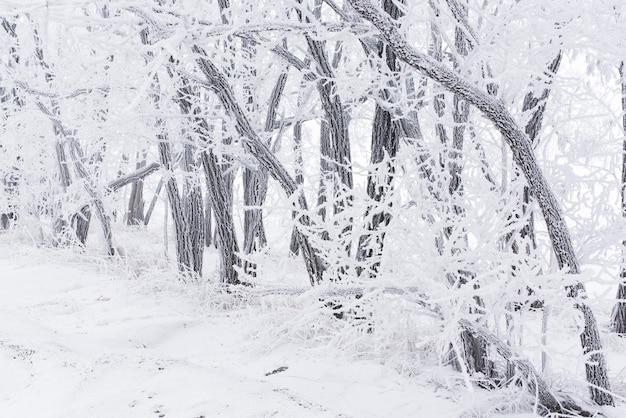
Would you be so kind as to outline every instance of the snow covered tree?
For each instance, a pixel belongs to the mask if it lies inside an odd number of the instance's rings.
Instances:
[[[503,103],[487,91],[483,91],[462,78],[459,74],[431,59],[410,45],[394,23],[367,0],[348,0],[359,14],[374,25],[399,58],[449,90],[459,95],[481,111],[495,126],[509,146],[515,161],[522,171],[531,190],[536,197],[542,212],[559,266],[572,274],[580,274],[580,268],[562,212],[557,200],[538,165],[527,135],[515,120]],[[612,405],[614,401],[611,395],[606,363],[596,319],[590,307],[584,302],[585,292],[585,285],[579,281],[568,287],[569,296],[577,299],[576,306],[580,311],[584,319],[584,329],[580,337],[583,350],[587,356],[586,371],[592,398],[599,405]]]
[[[620,270],[620,281],[618,285],[617,301],[612,313],[611,322],[611,326],[614,332],[621,334],[626,334],[626,241],[622,241],[622,258]],[[622,217],[626,217],[626,69],[623,60],[619,67],[619,72],[621,79],[621,96],[622,122],[622,128],[625,138],[623,142],[622,159],[622,164],[621,187],[620,193],[621,199],[621,207]]]

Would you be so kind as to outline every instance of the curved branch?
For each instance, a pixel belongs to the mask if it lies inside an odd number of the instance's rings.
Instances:
[[[476,107],[490,120],[499,131],[511,149],[515,161],[522,171],[541,208],[555,254],[560,268],[574,274],[580,273],[580,267],[562,211],[552,190],[538,164],[529,138],[515,120],[502,101],[487,92],[483,92],[473,84],[462,78],[459,74],[417,50],[409,44],[392,20],[367,0],[347,0],[357,12],[376,27],[397,57],[449,90],[459,95]],[[588,305],[582,302],[586,297],[584,284],[578,281],[567,288],[569,296],[578,299],[575,306],[584,316],[584,329],[580,335],[580,339],[584,354],[588,355],[586,363],[586,372],[592,398],[599,405],[613,405],[605,358],[595,317]]]

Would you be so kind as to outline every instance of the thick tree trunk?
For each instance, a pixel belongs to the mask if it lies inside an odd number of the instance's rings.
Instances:
[[[158,144],[159,156],[162,166],[169,173],[168,178],[165,184],[166,191],[171,209],[171,213],[174,225],[176,244],[177,265],[182,280],[193,279],[197,278],[196,273],[193,269],[193,249],[190,235],[186,234],[187,230],[186,226],[187,222],[183,203],[181,199],[176,180],[173,176],[173,162],[171,147],[167,134],[163,131],[158,134]],[[157,126],[164,129],[163,122],[157,119]]]
[[[562,51],[559,51],[556,56],[549,64],[542,78],[535,81],[529,86],[529,90],[524,99],[522,111],[529,115],[529,119],[525,127],[525,131],[531,143],[535,146],[542,123],[548,99],[551,93],[550,83],[560,67],[562,56]],[[522,200],[521,204],[522,212],[522,216],[526,219],[517,237],[513,234],[506,237],[506,241],[511,243],[511,249],[516,254],[523,254],[528,257],[532,257],[537,250],[537,246],[534,219],[534,214],[532,208],[533,198],[531,190],[525,185],[522,192]],[[540,90],[540,94],[534,94],[538,84],[543,84],[543,89]],[[537,307],[542,306],[543,301],[533,301],[532,306]],[[529,296],[535,292],[528,287],[527,292]],[[515,268],[513,265],[512,270],[513,275],[515,275]]]
[[[388,209],[390,205],[387,201],[388,196],[393,192],[393,182],[395,174],[395,159],[399,146],[401,127],[399,123],[395,121],[391,112],[384,108],[377,100],[372,130],[370,165],[374,168],[372,172],[368,173],[367,188],[367,193],[373,204],[368,206],[365,216],[368,232],[360,237],[357,253],[357,259],[363,266],[359,268],[359,275],[364,269],[371,278],[375,278],[379,272],[384,248],[385,228],[389,225],[392,216]],[[396,79],[396,75],[400,69],[400,65],[393,51],[380,41],[377,52],[379,57],[384,57],[389,80],[386,86],[379,91],[380,99],[390,104],[391,98],[389,92],[398,88]],[[403,14],[392,0],[383,0],[383,10],[394,20],[398,19]]]
[[[243,173],[244,191],[244,205],[246,208],[244,211],[244,254],[252,254],[266,246],[267,242],[263,221],[263,213],[261,207],[265,200],[267,193],[267,189],[268,175],[266,170],[260,169],[255,171],[245,168]],[[256,264],[246,261],[244,264],[244,269],[246,273],[256,277]]]
[[[451,91],[458,94],[480,110],[495,126],[500,132],[512,151],[515,162],[521,169],[542,211],[555,254],[560,268],[566,269],[572,274],[580,274],[580,268],[562,211],[553,192],[538,165],[530,142],[526,134],[519,126],[502,102],[491,95],[478,89],[475,85],[463,79],[455,72],[428,57],[409,45],[394,23],[367,0],[348,0],[355,10],[378,29],[385,40],[400,59]],[[580,336],[583,353],[586,357],[586,373],[592,399],[599,405],[613,405],[614,401],[611,395],[606,363],[596,319],[588,305],[583,302],[585,298],[585,287],[583,283],[577,282],[568,288],[568,295],[576,299],[575,306],[584,315],[584,328]]]
[[[327,121],[323,119],[320,122],[320,172],[317,203],[317,213],[322,222],[326,223],[328,216],[328,201],[334,202],[335,194],[337,190],[334,180],[334,175],[331,161],[332,148],[330,127]],[[321,238],[327,242],[331,237],[325,227],[321,234]]]
[[[161,118],[156,118],[156,127],[161,130],[157,135],[157,141],[160,161],[162,166],[167,173],[165,184],[166,192],[171,209],[176,241],[177,266],[182,280],[196,280],[202,276],[202,259],[204,247],[203,233],[204,229],[202,201],[202,195],[198,185],[190,185],[188,176],[183,181],[183,196],[181,197],[176,180],[173,175],[174,163],[171,146],[165,123]],[[184,144],[182,165],[184,170],[189,173],[194,171],[193,151],[190,144]],[[181,99],[185,94],[180,92],[176,101],[184,113],[190,109],[187,102]],[[151,45],[148,28],[144,28],[140,33],[142,44]],[[160,98],[158,94],[153,94],[152,98],[156,108],[160,109]],[[154,75],[154,86],[159,87],[158,77]],[[164,227],[167,228],[167,220]]]
[[[205,201],[205,220],[204,224],[205,234],[204,232],[205,240],[205,247],[209,247],[213,245],[213,241],[212,212],[212,206],[209,194],[208,186],[206,190]]]
[[[232,215],[232,207],[227,196],[226,187],[219,161],[216,155],[210,150],[201,152],[201,158],[207,184],[207,188],[210,198],[216,220],[217,244],[221,262],[221,282],[228,284],[240,284],[236,267],[242,265],[237,255],[239,249],[234,231],[234,225]]]
[[[182,165],[185,175],[183,182],[183,193],[181,201],[185,212],[184,216],[185,220],[185,233],[188,238],[190,246],[190,269],[201,278],[202,275],[204,247],[204,210],[202,193],[200,183],[198,180],[197,165],[195,155],[196,147],[189,143],[185,143],[183,147],[183,152]]]

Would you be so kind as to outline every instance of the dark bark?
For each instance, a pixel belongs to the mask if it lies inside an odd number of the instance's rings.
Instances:
[[[210,147],[211,142],[211,134],[208,122],[203,118],[199,116],[199,111],[195,111],[191,98],[199,99],[199,92],[189,84],[188,79],[182,78],[184,86],[180,88],[178,100],[182,113],[190,118],[191,130],[208,149],[201,152],[200,159],[205,176],[208,195],[215,215],[216,223],[217,246],[220,256],[220,274],[222,283],[231,284],[240,284],[237,268],[241,263],[237,254],[239,250],[235,232],[232,211],[232,189],[229,185],[230,179],[225,176],[218,158]],[[205,247],[204,236],[205,224],[202,209],[202,197],[199,184],[194,187],[192,206],[186,211],[194,214],[194,224],[196,229],[192,236],[193,243],[200,251]],[[192,152],[188,144],[185,151],[187,164],[191,167]],[[201,216],[203,221],[198,222]]]
[[[137,225],[144,224],[144,207],[145,203],[143,197],[143,180],[136,180],[132,182],[126,215],[126,221],[127,225]],[[145,157],[136,163],[136,169],[140,169],[146,165]]]
[[[388,196],[393,192],[393,182],[395,174],[395,159],[399,146],[401,127],[399,123],[395,121],[391,112],[383,104],[392,104],[390,92],[398,88],[398,73],[401,67],[393,51],[380,41],[378,48],[378,56],[386,58],[384,70],[389,80],[386,86],[379,91],[379,98],[376,103],[372,132],[370,164],[373,171],[368,173],[367,188],[367,193],[373,204],[369,205],[365,214],[368,232],[360,237],[357,253],[357,260],[365,265],[359,267],[359,275],[364,269],[371,278],[375,278],[379,273],[384,247],[385,229],[391,221],[390,204],[387,200]],[[383,9],[391,18],[395,20],[402,16],[401,11],[392,0],[383,0]]]
[[[239,250],[235,232],[232,211],[232,190],[229,190],[229,179],[225,177],[218,158],[210,147],[212,140],[208,122],[204,118],[200,117],[198,111],[194,111],[194,106],[190,99],[194,98],[199,99],[199,93],[196,89],[189,85],[189,81],[183,78],[183,82],[187,84],[179,89],[181,93],[178,98],[182,113],[189,116],[192,131],[207,148],[200,153],[200,159],[205,176],[207,191],[215,217],[216,223],[217,246],[220,256],[221,267],[220,272],[222,282],[229,284],[239,284],[240,280],[238,276],[237,268],[241,263],[237,254]],[[202,233],[202,240],[198,240],[197,245],[201,248],[205,248],[204,236],[205,225],[204,220],[197,227]],[[199,206],[202,202],[202,197],[198,186],[194,205]],[[201,236],[197,233],[197,237]]]
[[[198,169],[195,156],[196,147],[187,141],[183,146],[183,152],[182,165],[185,176],[183,180],[183,187],[182,204],[185,211],[185,232],[190,245],[190,269],[200,277],[202,274],[204,247],[204,213],[203,200],[200,182],[196,180]]]
[[[531,89],[525,96],[522,109],[523,112],[530,112],[530,117],[525,127],[525,131],[531,143],[535,143],[542,125],[543,117],[545,113],[547,102],[551,92],[550,86],[552,79],[557,73],[561,63],[562,57],[562,51],[559,51],[556,56],[547,67],[543,77],[530,85]],[[535,84],[543,84],[540,94],[536,94],[535,90],[538,86]]]
[[[63,142],[57,138],[55,145],[55,150],[58,173],[58,180],[62,191],[65,192],[71,184],[71,180],[69,168],[67,162],[67,158]],[[57,202],[52,212],[55,219],[53,223],[55,240],[55,245],[63,245],[66,238],[65,237],[67,230],[67,221],[60,213],[62,210],[60,202]]]
[[[309,54],[316,66],[317,75],[316,85],[325,117],[321,124],[321,154],[322,162],[320,180],[320,194],[333,195],[333,212],[336,216],[351,206],[353,199],[352,195],[353,183],[351,149],[348,127],[349,123],[349,118],[339,95],[333,69],[326,50],[326,42],[305,34]],[[338,244],[340,249],[345,252],[345,257],[350,257],[351,249],[352,218],[349,218],[342,227]],[[321,1],[317,0],[315,7],[314,14],[317,20],[321,20]],[[339,279],[347,273],[347,266],[339,265],[338,269]],[[301,15],[300,9],[296,9],[301,21],[311,23],[310,17]],[[328,240],[329,234],[325,233],[323,238]]]
[[[541,128],[547,102],[551,92],[550,86],[552,79],[555,75],[560,67],[562,56],[562,51],[559,51],[557,55],[548,65],[543,78],[537,80],[530,85],[529,91],[525,96],[523,104],[522,111],[529,115],[529,119],[525,126],[525,131],[531,143],[536,144],[539,132]],[[519,233],[521,241],[525,243],[524,250],[527,255],[531,255],[537,248],[534,223],[534,217],[531,207],[533,199],[532,193],[527,186],[524,186],[522,197],[522,216],[527,217],[527,220],[521,229]],[[520,249],[518,242],[513,242],[513,249],[519,253]],[[539,94],[534,93],[538,84],[544,84]]]
[[[529,392],[536,397],[540,405],[550,412],[555,413],[560,413],[564,412],[560,403],[551,392],[547,384],[533,366],[531,362],[516,355],[506,343],[500,340],[494,335],[490,333],[482,327],[477,326],[468,320],[463,319],[458,322],[463,330],[477,339],[487,342],[496,349],[499,354],[508,362],[513,363],[522,375],[528,387]]]
[[[72,225],[74,225],[76,237],[81,245],[86,245],[91,218],[91,210],[89,205],[84,205],[78,212],[72,216]]]
[[[196,280],[202,276],[202,264],[204,245],[204,213],[202,195],[200,188],[190,177],[195,177],[196,164],[193,147],[190,142],[183,142],[183,153],[181,163],[184,173],[182,196],[179,190],[178,183],[173,175],[174,169],[174,159],[172,153],[172,148],[164,120],[157,117],[155,123],[157,130],[157,142],[160,162],[163,168],[167,172],[165,186],[174,225],[176,244],[177,268],[183,281]],[[140,33],[142,45],[151,45],[149,28],[144,28]],[[185,107],[185,92],[179,91],[179,95],[175,99],[183,112],[190,109]],[[160,107],[160,96],[154,92],[151,96],[157,111]],[[155,74],[153,82],[155,87],[159,88],[159,79]],[[152,56],[150,51],[147,56]]]
[[[330,127],[327,121],[323,119],[320,123],[320,174],[317,204],[317,212],[322,222],[327,222],[329,195],[334,202],[335,193],[337,189],[334,180],[334,175],[331,161],[332,148]],[[324,230],[321,235],[323,240],[329,240],[329,235],[328,231]]]
[[[6,173],[0,172],[0,174],[4,174],[0,179],[0,183],[3,189],[4,194],[8,199],[8,205],[2,208],[3,212],[0,215],[0,229],[8,229],[18,221],[20,209],[19,211],[18,197],[20,192],[20,171],[18,167],[14,166],[8,169]],[[0,152],[2,148],[0,145]],[[18,156],[18,162],[20,159]]]
[[[394,23],[367,0],[348,0],[355,10],[378,29],[385,40],[400,59],[451,91],[458,94],[480,110],[494,125],[500,132],[512,151],[515,162],[521,169],[542,211],[559,267],[568,271],[572,274],[580,274],[580,267],[562,211],[552,190],[538,165],[529,139],[508,111],[502,101],[465,80],[455,72],[428,57],[409,45]],[[584,303],[585,295],[585,286],[581,281],[568,287],[568,295],[576,299],[575,306],[584,316],[584,328],[580,336],[583,353],[587,359],[585,364],[587,379],[593,401],[600,405],[613,405],[614,401],[610,391],[610,384],[599,331],[596,320],[588,305]]]
[[[296,194],[295,201],[300,212],[297,216],[297,221],[305,228],[309,227],[311,222],[306,213],[308,207],[304,194],[298,188],[297,184],[252,128],[246,116],[237,102],[231,89],[221,71],[210,61],[206,58],[207,54],[195,45],[193,49],[198,56],[197,62],[202,72],[207,79],[206,87],[215,93],[226,110],[235,121],[237,129],[242,137],[244,148],[257,159],[257,160],[281,186],[290,197]],[[311,284],[319,283],[322,279],[324,269],[317,256],[317,252],[311,246],[307,237],[299,229],[298,234],[299,245],[301,249]]]
[[[302,187],[304,182],[303,169],[302,140],[302,121],[297,121],[293,127],[293,148],[294,150],[296,167],[295,172],[295,180],[298,187]],[[297,227],[293,227],[290,242],[290,253],[295,256],[297,256],[299,252],[298,237],[298,232]],[[294,216],[295,218],[295,211]]]
[[[250,254],[259,250],[267,245],[267,240],[263,220],[262,206],[266,199],[269,176],[267,170],[261,166],[254,170],[248,168],[244,168],[243,176],[244,188],[244,254]],[[265,124],[265,132],[271,132],[274,128],[277,109],[287,80],[287,72],[280,73],[280,75],[273,89],[269,101]],[[249,274],[256,275],[256,265],[248,261],[244,262],[244,270]],[[251,94],[248,99],[253,100]]]
[[[205,247],[209,247],[213,244],[213,240],[212,213],[212,207],[208,189],[208,186],[206,190],[205,203],[205,221],[204,225],[205,233],[204,232],[205,240]]]
[[[465,216],[463,179],[465,134],[469,116],[469,103],[457,93],[453,93],[450,113],[453,121],[451,138],[444,122],[437,122],[436,133],[443,148],[439,158],[441,169],[448,181],[446,190],[437,195],[446,223],[437,241],[438,252],[442,255],[448,252],[453,256],[460,256],[467,250],[468,234],[459,223]],[[462,329],[460,337],[460,350],[461,358],[456,358],[455,351],[452,363],[459,370],[465,370],[470,374],[478,373],[490,378],[493,372],[493,365],[488,356],[487,343],[482,337]],[[455,29],[454,48],[459,58],[453,60],[454,68],[458,70],[460,66],[459,60],[468,54],[471,44],[463,24],[467,19],[467,7],[453,0],[448,0],[448,5],[459,24]],[[476,290],[479,286],[474,283],[475,272],[468,270],[447,271],[447,279],[451,287],[458,287],[470,285]],[[443,63],[443,40],[438,28],[434,23],[432,29],[432,43],[429,53],[439,63]],[[442,120],[446,115],[446,96],[443,92],[435,95],[433,105],[437,116]],[[467,313],[481,313],[484,305],[481,297],[474,295],[474,304]],[[435,15],[439,15],[439,10],[433,5]]]
[[[201,158],[211,202],[216,221],[215,229],[216,227],[217,248],[220,253],[221,267],[221,282],[229,284],[241,284],[236,268],[241,265],[238,255],[239,249],[234,231],[234,227],[231,205],[226,196],[225,184],[222,171],[217,156],[210,149],[201,153]]]
[[[185,211],[176,180],[173,176],[173,161],[171,147],[168,137],[164,129],[164,125],[161,120],[157,120],[157,127],[164,130],[157,135],[158,142],[159,158],[164,169],[168,172],[168,176],[165,187],[171,209],[171,213],[174,225],[176,244],[177,265],[182,280],[193,279],[198,278],[193,270],[193,253],[192,244],[190,238],[186,233],[187,220],[185,218]]]

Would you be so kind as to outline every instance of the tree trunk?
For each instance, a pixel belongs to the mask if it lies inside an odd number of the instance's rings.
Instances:
[[[165,186],[171,210],[175,233],[176,245],[177,264],[182,280],[192,279],[196,279],[197,277],[193,269],[193,250],[190,236],[186,234],[187,230],[186,225],[187,224],[186,215],[183,203],[181,199],[176,180],[173,176],[173,170],[171,145],[161,120],[157,120],[157,126],[163,128],[163,131],[158,134],[158,143],[159,157],[162,165],[169,174]]]
[[[218,250],[220,254],[221,266],[220,272],[222,282],[228,284],[240,284],[236,267],[241,265],[239,258],[237,255],[239,249],[234,231],[234,224],[232,216],[232,208],[228,199],[222,170],[220,168],[217,156],[210,150],[201,152],[201,158],[214,215],[216,219],[217,243]],[[205,140],[209,139],[205,136]]]
[[[298,121],[294,124],[293,131],[293,148],[295,156],[295,162],[296,166],[295,171],[295,179],[297,187],[301,188],[304,183],[303,169],[302,140],[302,121]],[[297,256],[299,252],[298,235],[298,231],[297,226],[293,226],[290,242],[290,254]]]
[[[352,193],[353,185],[351,150],[348,128],[349,122],[346,111],[339,95],[334,73],[326,51],[326,42],[312,38],[309,34],[305,34],[309,52],[315,62],[318,76],[316,84],[325,117],[320,128],[322,137],[321,144],[321,155],[328,169],[328,173],[322,166],[320,193],[333,195],[333,215],[338,215],[351,206],[353,199]],[[342,225],[338,240],[339,250],[343,251],[346,258],[350,258],[351,248],[352,219],[350,218]],[[339,280],[347,274],[347,266],[339,265],[337,271]],[[314,13],[319,21],[320,17],[321,0],[317,0]],[[311,23],[309,16],[303,18],[302,14],[297,10],[300,19],[307,23]]]
[[[195,155],[196,149],[192,144],[187,142],[183,146],[183,152],[182,165],[185,175],[183,182],[183,188],[182,205],[185,212],[185,233],[188,238],[190,247],[190,268],[198,277],[202,276],[203,259],[204,249],[204,213],[203,200],[200,182],[198,181],[197,166]]]
[[[393,182],[395,174],[395,159],[398,152],[401,127],[394,119],[392,113],[386,109],[377,100],[376,104],[372,131],[370,165],[373,171],[368,173],[367,188],[367,193],[373,204],[368,206],[365,216],[368,232],[360,237],[356,260],[365,266],[359,266],[359,276],[364,269],[369,277],[376,278],[379,272],[384,248],[385,228],[389,225],[392,216],[388,210],[390,205],[387,199],[393,191]],[[384,57],[389,80],[386,86],[379,91],[380,99],[387,103],[392,104],[389,92],[397,88],[396,75],[400,69],[400,65],[393,51],[380,41],[377,52],[379,57]],[[383,9],[392,19],[397,20],[403,14],[392,0],[383,0]]]
[[[72,157],[76,172],[79,178],[83,181],[83,185],[92,200],[92,204],[95,209],[96,215],[100,221],[105,241],[107,246],[108,254],[112,256],[115,255],[115,249],[113,243],[113,238],[109,215],[106,213],[102,199],[97,190],[97,188],[83,163],[84,156],[79,144],[76,139],[71,138],[69,144],[70,154]],[[88,221],[90,218],[83,218]]]
[[[210,148],[201,152],[200,158],[204,172],[210,202],[215,214],[217,235],[217,245],[220,256],[221,266],[220,270],[221,282],[229,284],[240,284],[236,267],[241,265],[237,254],[239,250],[237,242],[232,214],[232,188],[227,187],[230,180],[225,177],[217,157]],[[180,88],[180,93],[177,98],[183,114],[189,116],[193,132],[198,135],[203,144],[207,145],[211,143],[209,126],[206,120],[198,116],[198,111],[194,111],[194,104],[190,101],[192,97],[199,97],[199,92],[189,85],[189,80],[182,78],[184,86]],[[197,231],[193,236],[194,244],[203,249],[205,244],[203,235],[205,227],[204,218],[202,213],[202,222],[193,222]],[[202,202],[202,197],[199,186],[195,186],[194,201],[194,215],[199,221]],[[187,160],[191,159],[193,154],[186,150]]]
[[[144,224],[145,217],[144,214],[144,207],[145,203],[143,197],[143,180],[140,179],[132,182],[126,217],[126,224],[130,226]],[[146,166],[146,161],[145,152],[143,158],[136,163],[136,170]]]
[[[259,250],[267,245],[267,240],[264,227],[262,206],[266,199],[269,176],[267,170],[263,167],[258,167],[255,171],[248,168],[244,168],[243,176],[244,188],[244,204],[246,209],[244,211],[244,254],[251,254]],[[265,125],[265,132],[272,132],[274,129],[277,109],[287,80],[287,71],[281,73],[272,91],[269,102]],[[244,270],[249,274],[256,276],[256,264],[246,261],[244,264]],[[251,94],[249,94],[249,101],[253,100]]]
[[[620,276],[621,280],[618,285],[617,300],[612,312],[611,319],[611,329],[615,332],[621,334],[626,334],[626,240],[622,240],[622,258]],[[626,138],[623,140],[622,155],[621,201],[622,218],[626,218]],[[622,115],[622,128],[625,136],[626,134],[626,71],[625,64],[623,61],[618,69],[621,77],[621,91],[622,95],[621,99]]]

